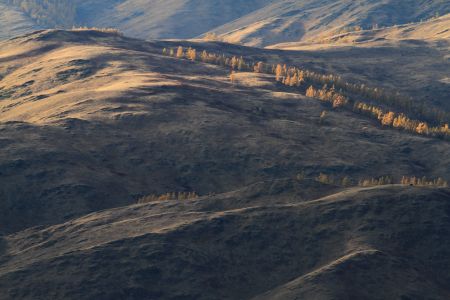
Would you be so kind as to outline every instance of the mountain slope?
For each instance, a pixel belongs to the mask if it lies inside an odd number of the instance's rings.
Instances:
[[[324,0],[279,0],[275,1],[263,0],[239,0],[235,1],[225,0],[171,0],[165,1],[155,0],[151,1],[135,0],[94,0],[82,1],[0,0],[0,4],[14,5],[15,9],[20,9],[33,19],[33,23],[52,28],[69,28],[73,26],[113,27],[119,29],[128,35],[141,38],[193,38],[210,31],[222,34],[225,40],[256,46],[265,46],[283,42],[291,42],[333,35],[338,31],[349,27],[360,26],[370,29],[373,25],[388,26],[425,20],[438,14],[443,15],[450,12],[450,6],[446,0],[418,0],[398,1],[394,0],[360,1],[342,0],[338,1]],[[3,23],[0,18],[0,25],[7,28],[12,23]],[[14,18],[17,24],[23,21],[19,18]]]
[[[270,46],[269,48],[291,50],[316,50],[339,46],[366,47],[373,47],[390,45],[394,45],[403,42],[414,42],[418,44],[428,44],[444,50],[449,51],[450,39],[450,14],[425,22],[401,25],[379,29],[356,31],[345,33],[335,35],[316,42],[299,42],[283,43]]]
[[[306,1],[278,1],[235,21],[215,29],[213,31],[221,35],[222,40],[241,43],[252,46],[266,46],[284,42],[309,41],[316,41],[335,34],[341,31],[351,31],[357,26],[367,29],[376,26],[389,26],[414,22],[429,18],[438,13],[442,15],[450,12],[450,4],[446,1],[349,1],[332,1],[328,0],[318,1],[304,0]]]
[[[43,295],[56,299],[94,298],[99,299],[286,299],[310,298],[325,299],[345,299],[356,297],[363,299],[445,299],[449,298],[450,238],[450,191],[445,189],[385,186],[365,189],[351,189],[312,201],[298,201],[294,195],[284,204],[274,205],[278,196],[273,195],[257,205],[258,198],[248,198],[240,192],[206,197],[182,202],[164,201],[126,207],[100,212],[47,228],[36,228],[3,237],[4,248],[0,255],[0,299],[36,299]]]
[[[39,29],[39,26],[28,16],[23,11],[16,7],[0,2],[0,40],[1,40],[24,34],[31,31]]]
[[[145,42],[124,37],[117,34],[94,31],[42,31],[9,41],[0,45],[0,126],[2,151],[0,155],[0,219],[2,232],[12,232],[36,225],[59,223],[90,212],[133,203],[142,195],[181,191],[195,191],[202,195],[229,191],[262,180],[295,176],[302,171],[313,177],[323,173],[350,177],[354,180],[389,175],[398,179],[405,175],[449,178],[450,147],[448,142],[408,134],[400,131],[381,128],[378,123],[347,111],[332,110],[325,104],[280,87],[270,75],[248,73],[240,74],[240,84],[231,84],[227,68],[184,60],[161,55],[163,47],[192,46],[210,51],[259,59],[274,59],[278,61],[309,61],[312,67],[331,67],[337,54],[324,55],[248,48],[217,43]],[[328,111],[327,122],[321,125],[319,119],[324,110]],[[355,68],[355,53],[349,53],[352,59],[350,67]]]

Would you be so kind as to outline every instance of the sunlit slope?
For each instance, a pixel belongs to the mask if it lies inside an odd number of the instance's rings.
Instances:
[[[316,50],[339,46],[366,47],[374,47],[410,41],[412,44],[415,40],[418,45],[425,44],[435,45],[436,48],[449,49],[450,41],[450,13],[445,16],[421,23],[416,23],[396,26],[378,29],[355,31],[335,35],[319,41],[283,43],[270,46],[269,48],[291,50]]]
[[[319,41],[343,31],[351,31],[358,26],[364,29],[370,29],[374,27],[389,26],[429,19],[437,14],[443,15],[450,11],[450,4],[446,1],[352,1],[348,0],[338,1],[314,1],[307,0],[303,1],[279,1],[265,7],[235,21],[213,30],[220,34],[225,41],[242,43],[253,46],[267,46],[284,42],[313,41]]]
[[[74,26],[110,27],[117,28],[131,36],[148,39],[157,38],[192,38],[210,32],[216,32],[228,41],[238,42],[254,46],[265,46],[283,42],[293,42],[302,40],[313,40],[334,35],[337,31],[346,30],[351,27],[360,26],[366,29],[375,26],[389,26],[429,19],[437,15],[443,15],[450,12],[450,6],[446,0],[416,1],[379,0],[375,1],[366,0],[360,1],[342,0],[338,1],[326,0],[278,0],[274,1],[264,0],[172,0],[161,1],[127,0],[78,0],[74,1],[60,0],[39,1],[35,0],[0,0],[0,4],[9,6],[7,15],[10,21],[0,17],[0,27],[13,29],[12,25],[30,27],[30,22],[49,28],[70,28]],[[11,37],[20,31],[2,34]],[[24,13],[27,17],[20,16],[12,10]]]
[[[132,203],[142,195],[178,191],[195,191],[201,195],[224,192],[267,179],[293,177],[304,171],[313,178],[322,172],[342,177],[349,176],[357,183],[358,179],[389,175],[399,178],[404,175],[449,178],[450,148],[447,142],[380,127],[378,122],[348,111],[332,110],[325,104],[279,86],[271,75],[248,73],[237,74],[237,83],[230,82],[228,68],[162,56],[162,47],[192,46],[214,52],[287,61],[310,60],[310,66],[327,66],[333,55],[322,56],[305,53],[255,49],[218,43],[160,42],[145,42],[98,31],[45,31],[21,37],[1,45],[0,118],[1,146],[0,160],[1,198],[0,220],[3,233],[17,231],[34,225],[53,224],[90,212]],[[326,123],[319,122],[322,111],[328,111]]]

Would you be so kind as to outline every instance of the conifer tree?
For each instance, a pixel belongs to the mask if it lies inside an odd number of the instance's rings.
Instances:
[[[177,52],[176,57],[179,58],[183,58],[184,56],[184,51],[182,46],[179,46],[177,50]]]
[[[282,80],[283,70],[282,66],[279,63],[276,67],[275,73],[276,77],[276,81],[280,81]]]

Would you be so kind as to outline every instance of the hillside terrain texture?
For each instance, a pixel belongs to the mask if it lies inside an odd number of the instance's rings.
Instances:
[[[0,0],[0,300],[94,299],[99,300],[348,300],[450,300],[450,44],[450,1],[438,0],[338,0]]]
[[[358,180],[388,175],[398,179],[404,176],[423,176],[448,180],[450,176],[450,145],[448,141],[381,127],[377,122],[346,110],[332,109],[325,103],[305,96],[277,83],[271,74],[236,72],[234,81],[230,81],[229,70],[220,66],[163,55],[162,48],[188,47],[254,59],[294,62],[301,60],[324,71],[352,68],[344,59],[333,65],[331,52],[320,55],[309,52],[250,48],[216,42],[159,41],[149,42],[128,38],[114,32],[46,30],[32,33],[0,43],[0,232],[0,299],[355,299],[446,299],[450,297],[449,277],[450,259],[450,190],[446,187],[394,185],[356,187]],[[200,196],[190,199],[154,199],[147,203],[135,204],[141,196],[194,191]],[[324,174],[347,179],[347,186],[319,179]],[[368,68],[353,75],[362,78],[377,76]],[[421,58],[443,62],[441,54]],[[404,69],[391,69],[387,63],[385,70],[401,75]],[[422,78],[422,85],[432,84],[434,78]]]

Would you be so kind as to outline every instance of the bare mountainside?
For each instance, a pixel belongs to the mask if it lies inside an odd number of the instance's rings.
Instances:
[[[12,37],[30,32],[31,31],[39,29],[39,27],[34,20],[27,16],[25,12],[16,7],[5,4],[0,1],[0,40],[6,39]]]
[[[11,40],[0,45],[0,126],[2,150],[0,154],[0,226],[2,232],[12,232],[36,225],[58,223],[94,211],[133,203],[142,195],[181,191],[195,191],[201,195],[225,192],[263,180],[294,177],[301,172],[312,178],[322,173],[340,177],[348,176],[355,184],[359,179],[390,175],[399,180],[402,175],[450,179],[450,147],[448,142],[380,127],[377,122],[345,110],[333,110],[323,102],[303,96],[275,82],[273,75],[250,73],[237,73],[238,82],[231,83],[227,68],[160,55],[163,47],[192,46],[202,49],[258,59],[273,59],[277,61],[308,61],[309,65],[332,69],[332,55],[257,49],[216,43],[168,42],[145,42],[110,33],[94,31],[42,31]],[[326,123],[319,120],[323,111],[327,111]]]
[[[360,1],[344,0],[338,1],[324,0],[320,1],[312,0],[302,1],[277,1],[241,18],[213,30],[220,35],[225,41],[242,43],[253,46],[267,46],[284,42],[307,41],[319,41],[324,38],[331,36],[343,31],[353,31],[357,28],[368,29],[375,27],[396,25],[428,19],[437,13],[441,15],[450,12],[450,4],[446,1],[399,1],[395,0],[379,1],[372,1],[368,0]]]
[[[160,201],[99,212],[55,226],[30,229],[2,237],[0,252],[0,299],[182,299],[284,299],[366,299],[370,300],[393,299],[449,299],[450,237],[450,189],[391,186],[349,189],[326,197],[308,201],[299,199],[290,187],[295,187],[295,182],[286,181],[277,183],[266,182],[260,186],[224,194],[183,201]],[[286,192],[282,195],[275,193],[277,187]],[[269,194],[266,187],[271,186],[275,188]]]
[[[370,29],[373,25],[388,26],[426,20],[437,15],[443,15],[450,12],[450,6],[446,0],[409,0],[405,1],[391,0],[365,0],[361,1],[343,0],[278,0],[274,1],[264,0],[154,0],[150,1],[136,0],[77,0],[73,1],[63,0],[0,0],[0,4],[9,10],[18,10],[28,16],[25,22],[20,15],[8,13],[15,23],[30,22],[49,28],[68,28],[74,26],[114,27],[119,29],[128,35],[141,38],[193,38],[209,31],[221,34],[228,41],[238,42],[254,46],[265,46],[283,42],[292,42],[324,36],[334,35],[338,31],[357,26]],[[0,27],[13,29],[5,34],[11,37],[24,32],[10,27],[11,20],[6,22],[0,18]]]
[[[389,27],[378,29],[364,30],[348,32],[335,35],[318,41],[307,42],[298,42],[284,43],[273,45],[267,48],[291,50],[313,50],[324,49],[330,47],[344,46],[361,47],[374,47],[386,45],[394,45],[401,42],[413,42],[425,44],[427,43],[437,48],[440,47],[444,50],[449,51],[450,39],[450,14],[424,22]],[[450,57],[448,53],[445,57]]]

